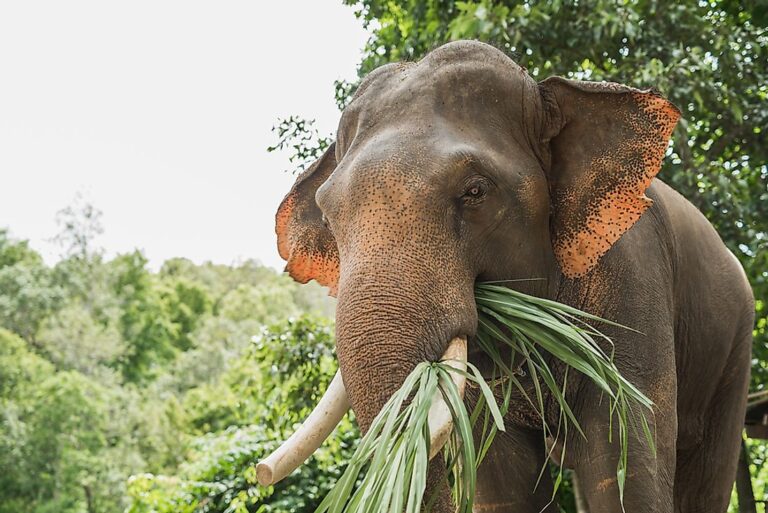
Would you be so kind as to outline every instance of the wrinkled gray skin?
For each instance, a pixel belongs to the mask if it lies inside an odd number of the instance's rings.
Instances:
[[[560,182],[566,181],[556,170],[597,147],[623,144],[627,128],[601,121],[591,129],[579,128],[582,120],[623,118],[607,94],[576,105],[579,89],[561,80],[537,83],[497,49],[475,42],[457,42],[439,48],[417,63],[387,65],[371,73],[342,115],[335,148],[313,169],[315,185],[291,193],[314,196],[302,222],[322,212],[326,232],[300,235],[318,240],[323,258],[338,259],[337,349],[341,371],[355,412],[363,430],[418,362],[438,359],[453,336],[469,336],[470,360],[486,371],[490,367],[472,341],[477,319],[472,286],[478,280],[539,278],[544,280],[515,283],[517,289],[566,303],[639,330],[642,334],[604,327],[615,342],[616,361],[623,374],[655,401],[656,458],[643,441],[631,435],[624,504],[627,512],[725,512],[734,478],[749,374],[753,302],[743,271],[705,218],[682,197],[656,178],[646,191],[653,204],[583,276],[568,278],[552,247],[580,214],[554,204]],[[513,396],[505,434],[498,436],[479,472],[476,511],[531,513],[558,510],[549,501],[553,484],[545,473],[537,489],[535,484],[546,455],[539,422],[526,401]],[[571,373],[567,394],[588,440],[569,432],[565,464],[576,471],[591,512],[621,512],[616,478],[618,445],[609,443],[607,405],[587,378]],[[439,493],[436,512],[453,511],[437,458],[430,467],[430,493]],[[596,195],[601,183],[578,176],[569,178]],[[316,276],[291,271],[301,282]],[[557,425],[556,411],[552,407],[550,423]]]

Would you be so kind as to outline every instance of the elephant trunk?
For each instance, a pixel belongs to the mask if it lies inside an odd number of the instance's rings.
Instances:
[[[453,341],[458,338],[465,340],[463,354],[465,359],[467,337],[473,335],[476,325],[472,279],[468,279],[464,287],[445,287],[434,281],[417,285],[411,277],[420,273],[395,272],[393,268],[376,272],[376,268],[369,264],[363,267],[367,272],[357,276],[350,274],[341,277],[337,309],[337,353],[341,372],[350,402],[362,431],[366,433],[377,414],[419,363],[441,360]],[[383,286],[381,276],[404,278]]]
[[[326,438],[351,404],[362,431],[365,433],[385,403],[400,387],[406,378],[421,361],[466,360],[468,336],[472,336],[476,326],[472,276],[464,276],[447,265],[433,269],[431,273],[424,269],[396,271],[399,265],[390,265],[385,269],[369,262],[353,267],[352,272],[342,273],[337,304],[337,353],[341,372],[329,388],[330,397],[324,397],[304,424],[281,448],[257,465],[257,475],[263,485],[275,483],[297,468]],[[434,498],[432,512],[452,511],[450,491],[445,480],[445,465],[439,451],[451,432],[451,415],[440,395],[430,410],[431,456],[425,499]],[[420,280],[420,285],[412,276],[426,277],[432,274],[430,281]],[[463,390],[464,379],[454,379],[460,390]],[[354,267],[365,270],[355,274]]]
[[[419,363],[426,361],[439,361],[454,341],[461,340],[462,359],[466,359],[466,340],[476,329],[476,313],[473,291],[474,278],[448,266],[430,269],[397,269],[401,266],[409,267],[401,261],[390,261],[387,268],[369,263],[360,266],[362,273],[341,273],[337,309],[337,355],[347,392],[361,430],[366,433],[377,414]],[[452,511],[450,491],[444,478],[445,468],[442,457],[438,455],[430,464],[425,500],[437,492],[437,496],[432,512]],[[444,430],[436,448],[430,456],[434,456],[446,441],[451,429],[447,422],[440,422]],[[445,409],[444,420],[450,420],[450,413]]]

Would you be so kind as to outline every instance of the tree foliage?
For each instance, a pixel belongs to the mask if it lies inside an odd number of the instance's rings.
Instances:
[[[289,154],[289,163],[293,164],[293,172],[303,171],[313,162],[319,158],[332,141],[330,137],[320,135],[314,125],[315,120],[307,120],[297,116],[288,116],[290,117],[278,120],[278,124],[273,127],[273,131],[277,134],[278,139],[276,144],[266,149],[270,152],[289,149],[293,152]],[[339,83],[338,88],[343,88],[343,85]],[[341,95],[340,99],[345,97]]]
[[[51,270],[44,265],[41,256],[30,249],[27,241],[15,241],[9,238],[7,230],[0,228],[0,324],[33,341],[43,319],[59,308],[63,291],[56,284]]]
[[[336,369],[332,331],[328,322],[303,317],[286,321],[261,330],[239,360],[220,381],[188,395],[185,410],[193,414],[188,421],[198,434],[190,443],[190,454],[174,477],[143,474],[132,478],[128,489],[134,503],[128,513],[225,512],[263,512],[314,511],[340,474],[356,444],[358,433],[351,420],[345,419],[328,442],[298,471],[274,486],[264,488],[257,485],[254,464],[278,446],[309,413],[327,387]]]
[[[269,511],[308,510],[325,494],[357,435],[350,420],[341,427],[341,437],[300,474],[278,487],[289,492],[276,494],[255,484],[253,464],[301,420],[335,371],[331,325],[305,314],[327,315],[334,308],[317,287],[299,287],[287,277],[250,261],[234,266],[193,263],[183,259],[169,260],[158,273],[149,270],[146,258],[137,251],[106,260],[88,236],[79,239],[78,249],[51,267],[24,241],[13,240],[4,229],[0,234],[0,513],[100,513],[130,511],[252,511],[263,506]],[[269,330],[262,326],[284,320]],[[72,218],[72,227],[83,223]]]

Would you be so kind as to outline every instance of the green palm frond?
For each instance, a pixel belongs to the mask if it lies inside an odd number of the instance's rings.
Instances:
[[[448,457],[458,485],[456,499],[460,512],[471,513],[475,487],[476,454],[472,436],[472,422],[450,374],[459,371],[443,363],[424,363],[418,365],[400,388],[388,401],[374,420],[340,480],[318,508],[317,513],[366,513],[370,512],[415,513],[421,511],[426,485],[430,439],[427,421],[430,406],[436,393],[442,394],[451,411],[455,427],[448,451]],[[482,381],[482,388],[494,417],[502,430],[501,417],[489,387]],[[365,473],[357,488],[355,484],[364,469]],[[466,373],[469,380],[478,381],[474,374]]]
[[[646,415],[653,413],[653,402],[623,376],[613,361],[613,351],[606,353],[597,342],[601,340],[612,349],[613,341],[591,325],[589,321],[623,328],[632,331],[636,331],[555,301],[534,297],[496,284],[484,283],[476,285],[475,294],[479,317],[477,339],[483,350],[489,355],[503,375],[507,376],[510,386],[516,386],[540,415],[544,436],[565,441],[569,424],[583,435],[583,431],[566,399],[567,369],[578,370],[593,382],[605,396],[610,419],[609,438],[612,434],[615,421],[620,454],[617,470],[617,481],[622,499],[627,465],[629,427],[630,423],[637,434],[641,431],[651,449],[655,453],[655,442]],[[533,381],[535,397],[530,399],[509,366],[501,358],[495,343],[501,343],[511,347],[513,355],[523,356],[523,365]],[[547,389],[560,410],[560,421],[554,430],[546,422],[543,387]],[[548,354],[566,365],[566,373],[560,385],[550,367]],[[562,477],[562,464],[555,482],[555,492]]]

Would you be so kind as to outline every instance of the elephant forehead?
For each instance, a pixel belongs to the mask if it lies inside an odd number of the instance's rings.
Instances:
[[[364,81],[354,99],[344,112],[339,131],[361,132],[393,121],[400,122],[407,120],[412,124],[428,125],[439,121],[454,120],[476,124],[481,121],[487,126],[486,120],[501,117],[508,120],[522,119],[536,107],[536,84],[526,71],[496,49],[492,52],[447,51],[442,47],[416,63],[388,66]],[[535,102],[527,108],[523,103]]]
[[[427,152],[422,148],[398,149],[394,144],[391,152],[380,149],[376,154],[364,155],[345,171],[345,191],[336,199],[340,199],[338,213],[348,219],[359,216],[376,220],[377,224],[390,223],[396,220],[415,222],[414,216],[424,208],[413,208],[418,205],[425,206],[433,188],[422,171],[428,164]]]

